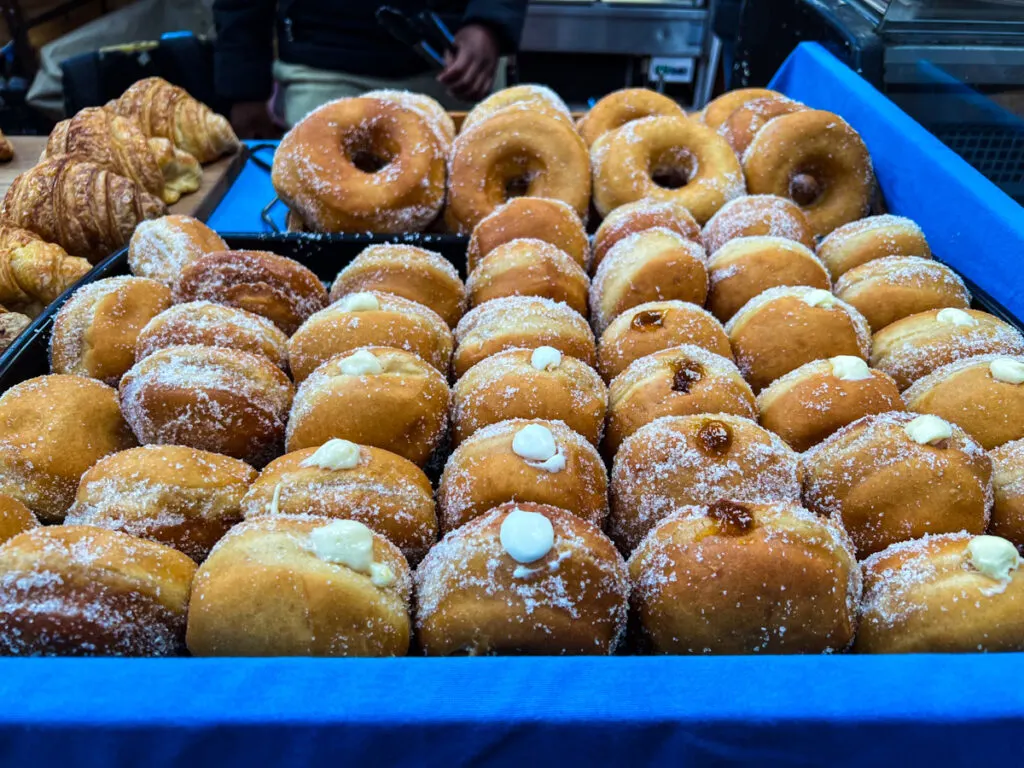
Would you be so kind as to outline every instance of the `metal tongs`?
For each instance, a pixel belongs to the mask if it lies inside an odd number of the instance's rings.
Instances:
[[[412,49],[427,62],[438,69],[444,69],[446,63],[444,55],[445,51],[454,48],[454,36],[437,14],[431,11],[423,11],[415,15],[411,16],[391,6],[381,6],[376,12],[375,16],[379,24],[395,38]]]

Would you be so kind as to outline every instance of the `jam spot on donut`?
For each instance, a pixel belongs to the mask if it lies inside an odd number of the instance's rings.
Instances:
[[[658,186],[670,190],[679,189],[686,186],[696,173],[696,161],[693,155],[684,148],[673,148],[659,154],[651,165],[651,179]]]
[[[701,427],[697,434],[698,446],[706,455],[719,458],[725,456],[731,447],[732,439],[732,433],[727,424],[719,421],[709,421]]]
[[[664,313],[654,310],[645,310],[636,314],[631,321],[631,325],[634,329],[642,331],[649,331],[663,326]]]
[[[719,500],[709,506],[708,514],[710,519],[714,522],[715,532],[722,535],[733,536],[742,536],[756,528],[756,523],[750,509],[744,504],[728,500]]]
[[[685,394],[689,394],[691,386],[703,378],[703,369],[698,363],[688,360],[677,360],[672,363],[673,373],[672,391]]]
[[[823,190],[821,185],[810,173],[799,173],[794,175],[790,182],[789,195],[796,203],[802,206],[811,206],[821,195]]]

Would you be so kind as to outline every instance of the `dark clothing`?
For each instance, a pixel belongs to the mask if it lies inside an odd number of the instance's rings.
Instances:
[[[277,40],[277,57],[283,61],[352,74],[397,79],[421,73],[428,69],[427,64],[410,49],[398,42],[376,23],[375,12],[379,6],[388,5],[407,11],[436,10],[454,29],[473,23],[484,24],[496,34],[502,54],[513,53],[519,43],[528,0],[472,0],[457,2],[408,0],[214,0],[213,11],[218,37],[215,48],[215,83],[218,94],[232,101],[255,101],[267,98],[271,92],[275,29]]]

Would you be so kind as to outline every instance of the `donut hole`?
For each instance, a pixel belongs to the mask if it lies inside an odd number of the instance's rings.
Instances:
[[[517,197],[523,197],[528,195],[533,179],[533,174],[529,173],[524,173],[505,180],[505,199],[510,200]]]
[[[396,148],[392,147],[388,137],[377,127],[372,125],[347,133],[343,138],[342,147],[345,154],[350,163],[358,170],[366,174],[376,174],[391,164],[397,154]]]
[[[651,165],[651,178],[654,184],[662,188],[672,190],[679,189],[686,186],[696,173],[696,159],[689,151],[683,148],[673,148],[659,154],[653,161]]]
[[[798,205],[806,207],[811,205],[820,198],[823,191],[822,186],[812,173],[802,172],[796,174],[791,178],[789,188],[789,195]]]

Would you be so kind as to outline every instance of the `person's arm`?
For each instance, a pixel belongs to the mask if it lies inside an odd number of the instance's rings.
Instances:
[[[447,66],[438,78],[455,96],[468,101],[480,99],[487,95],[492,87],[498,61],[500,55],[514,53],[518,47],[526,14],[527,0],[469,0],[462,24],[455,36],[455,54],[446,55]]]
[[[214,0],[213,12],[217,35],[214,45],[214,69],[215,87],[218,94],[232,102],[231,123],[241,138],[265,138],[278,133],[267,112],[266,102],[272,91],[273,41],[275,25],[276,0]]]

